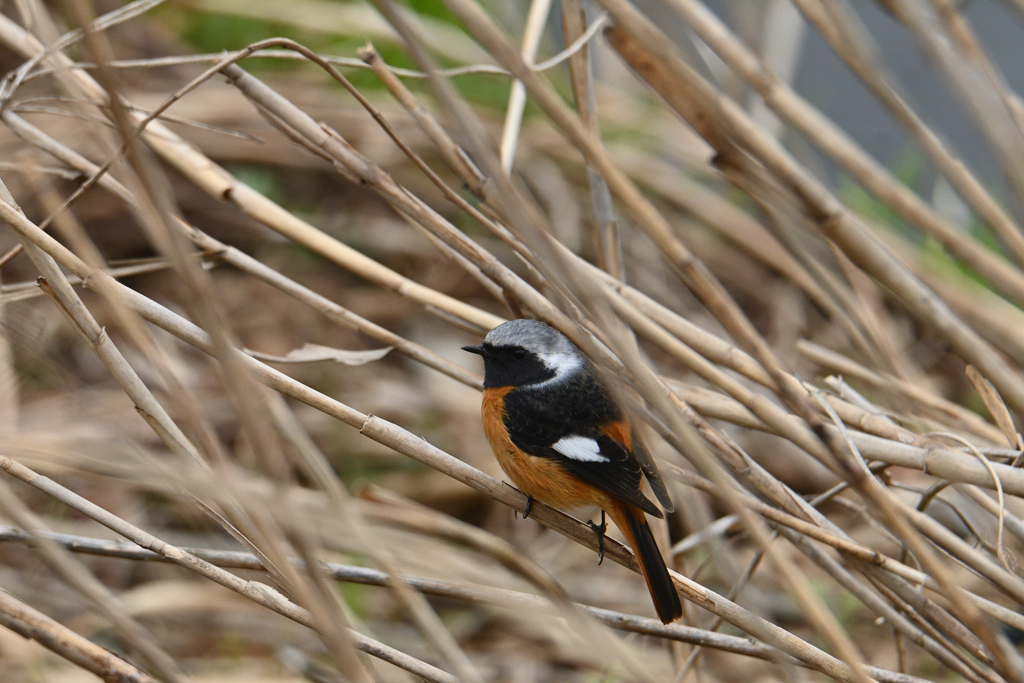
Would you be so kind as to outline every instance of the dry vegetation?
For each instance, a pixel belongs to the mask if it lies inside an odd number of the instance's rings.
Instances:
[[[1024,661],[1007,637],[1024,629],[1024,579],[1016,558],[1024,548],[1024,470],[1015,420],[1024,419],[1024,238],[1018,218],[1024,182],[1024,111],[952,0],[887,0],[881,3],[950,82],[951,106],[968,105],[999,162],[1011,202],[993,193],[904,99],[856,18],[840,0],[805,0],[754,49],[697,0],[665,0],[659,14],[684,22],[728,66],[715,77],[627,0],[513,3],[417,2],[417,13],[386,0],[365,5],[314,0],[140,0],[124,7],[17,0],[0,15],[2,155],[0,338],[0,680],[9,681],[588,681],[915,680],[1024,681]],[[660,625],[628,549],[611,539],[598,567],[594,533],[581,521],[538,504],[523,522],[524,495],[505,483],[479,428],[479,360],[458,351],[504,318],[540,317],[567,333],[608,373],[656,456],[677,508],[658,529],[687,608],[679,624]],[[971,223],[957,226],[793,90],[757,53],[792,39],[797,20],[825,38],[954,190]],[[863,190],[841,193],[779,139],[816,149]],[[765,21],[762,3],[749,3],[746,27]]]

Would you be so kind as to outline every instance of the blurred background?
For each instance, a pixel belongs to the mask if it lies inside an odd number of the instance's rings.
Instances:
[[[135,3],[19,0],[0,9],[0,176],[24,219],[5,212],[0,248],[0,467],[13,473],[0,483],[0,680],[19,681],[158,680],[233,681],[365,680],[568,681],[862,680],[842,662],[863,662],[874,680],[1020,680],[1021,658],[1009,645],[1024,590],[1015,556],[1024,537],[1019,464],[1024,280],[1020,228],[1024,9],[1018,0],[560,2],[173,0]],[[673,569],[725,598],[690,602],[677,629],[660,627],[644,584],[619,547],[600,566],[585,527],[548,512],[524,522],[480,428],[479,359],[459,351],[504,318],[540,317],[572,334],[621,387],[677,503],[656,533]],[[224,568],[225,574],[139,556],[112,527],[119,520]],[[885,493],[874,498],[816,437],[840,422]],[[705,478],[739,483],[749,500],[785,515],[786,538],[774,541],[779,518],[757,508],[753,524]],[[257,86],[223,67],[230,53],[276,37],[238,65],[283,98],[259,100]],[[228,587],[232,576],[274,587],[276,609]],[[599,158],[555,111],[579,111],[605,156]],[[501,39],[541,77],[520,93]],[[906,508],[911,534],[885,509],[884,499]],[[409,591],[378,585],[395,573],[414,579]],[[647,380],[657,377],[677,400],[666,402]],[[868,549],[899,566],[868,567]],[[450,92],[429,81],[425,53]],[[332,563],[326,575],[304,569],[313,560]],[[127,299],[99,270],[142,297]],[[364,103],[327,70],[331,63]]]

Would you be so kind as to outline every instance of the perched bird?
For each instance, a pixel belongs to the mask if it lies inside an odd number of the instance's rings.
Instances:
[[[485,433],[503,470],[528,497],[525,518],[534,499],[561,510],[596,505],[602,510],[602,525],[590,524],[598,534],[599,550],[603,551],[604,512],[608,513],[624,535],[638,560],[660,620],[667,624],[681,616],[681,603],[644,513],[663,518],[663,513],[642,491],[642,469],[634,452],[631,426],[602,383],[592,363],[567,337],[539,320],[516,319],[492,328],[481,345],[461,347],[483,357],[485,369],[482,416]]]

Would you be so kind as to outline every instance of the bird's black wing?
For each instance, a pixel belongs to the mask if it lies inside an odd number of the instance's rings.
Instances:
[[[555,460],[569,473],[582,481],[659,518],[663,517],[661,510],[642,493],[642,474],[639,462],[624,445],[602,433],[596,436],[567,435],[553,441],[539,434],[509,429],[510,436],[513,443],[528,454]],[[574,449],[566,448],[567,439],[578,439],[581,447]],[[576,458],[572,454],[575,450],[580,454]]]

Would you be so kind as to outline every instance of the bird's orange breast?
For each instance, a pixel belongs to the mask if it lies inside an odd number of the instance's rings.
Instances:
[[[561,509],[571,509],[591,505],[597,505],[609,510],[613,500],[609,494],[586,484],[568,473],[553,459],[529,455],[516,446],[511,440],[505,425],[504,398],[514,387],[486,388],[483,393],[482,414],[484,430],[501,468],[521,491],[546,504]]]

